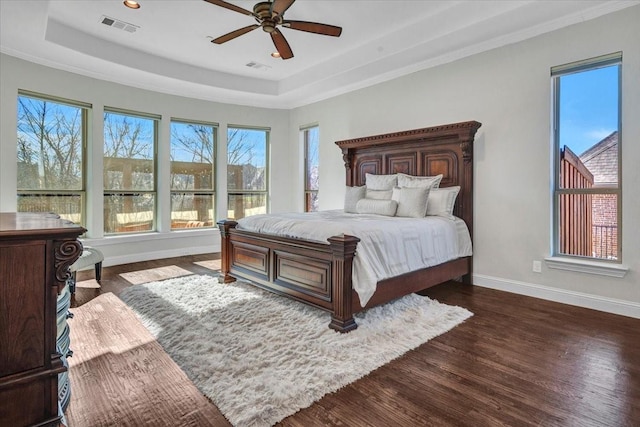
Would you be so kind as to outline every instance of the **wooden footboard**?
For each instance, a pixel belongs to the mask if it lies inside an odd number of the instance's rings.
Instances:
[[[236,230],[237,221],[225,220],[218,222],[222,245],[221,278],[224,283],[230,283],[239,278],[247,279],[257,286],[275,293],[280,294],[331,312],[330,328],[340,332],[348,332],[358,327],[352,315],[363,310],[462,276],[470,272],[471,257],[460,258],[430,268],[419,270],[379,282],[375,293],[363,308],[358,296],[352,286],[352,267],[357,245],[360,239],[350,235],[335,236],[328,239],[329,244],[324,244],[295,239]]]
[[[232,282],[237,278],[245,278],[260,287],[279,294],[284,295],[331,312],[332,317],[329,327],[341,332],[347,332],[357,327],[353,315],[352,264],[359,238],[347,235],[335,236],[328,239],[329,244],[325,244],[289,238],[236,230],[237,221],[225,220],[218,222],[221,235],[222,256],[221,263],[221,278],[224,283]]]

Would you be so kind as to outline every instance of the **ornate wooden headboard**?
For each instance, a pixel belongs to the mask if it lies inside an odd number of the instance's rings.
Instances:
[[[473,143],[475,134],[481,123],[474,121],[469,121],[426,128],[345,140],[335,142],[342,150],[346,171],[346,185],[351,186],[366,185],[365,174],[385,174],[402,173],[418,176],[429,176],[444,174],[440,186],[445,187],[459,185],[461,188],[454,211],[455,215],[465,220],[473,237]]]

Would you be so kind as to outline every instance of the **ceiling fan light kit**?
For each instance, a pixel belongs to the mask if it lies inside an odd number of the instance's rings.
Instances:
[[[265,1],[255,4],[252,12],[243,8],[222,0],[203,0],[209,3],[249,16],[253,16],[257,23],[233,31],[212,40],[212,43],[217,44],[225,43],[260,27],[264,30],[263,31],[270,34],[275,47],[279,55],[272,54],[273,57],[279,57],[284,60],[292,58],[294,55],[286,39],[282,34],[277,27],[287,28],[305,32],[336,37],[339,37],[342,31],[341,27],[313,22],[290,20],[284,20],[284,13],[291,7],[295,0],[279,0]]]
[[[140,4],[136,1],[132,0],[124,0],[123,3],[126,7],[133,9],[138,9],[140,8]]]

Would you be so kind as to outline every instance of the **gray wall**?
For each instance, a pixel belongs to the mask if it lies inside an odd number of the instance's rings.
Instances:
[[[175,117],[220,122],[218,162],[219,170],[224,171],[226,124],[271,126],[271,212],[302,210],[302,157],[299,128],[310,123],[320,124],[320,201],[322,209],[342,208],[344,192],[344,169],[340,151],[333,142],[343,139],[468,120],[483,122],[475,142],[475,191],[474,282],[480,285],[640,317],[640,167],[640,47],[640,5],[531,39],[289,111],[256,108],[208,102],[146,91],[59,71],[4,55],[0,59],[0,211],[14,211],[16,200],[15,148],[16,136],[16,99],[18,88],[93,103],[93,163],[101,165],[102,112],[105,105]],[[532,273],[532,260],[542,260],[550,254],[551,218],[551,94],[550,67],[617,51],[623,51],[622,160],[623,184],[623,264],[630,269],[623,279],[585,273],[553,270],[543,263],[542,274]],[[195,231],[184,234],[163,231],[149,235],[104,238],[89,222],[93,235],[87,241],[104,249],[107,265],[139,260],[220,250],[217,230]],[[218,217],[226,205],[224,174],[218,174]],[[168,156],[168,120],[162,120],[160,156]],[[89,198],[100,207],[101,180],[90,181]],[[168,171],[158,171],[163,180],[166,190]]]
[[[218,219],[226,217],[226,124],[271,127],[270,139],[272,151],[270,177],[272,188],[286,189],[293,184],[287,171],[288,161],[289,111],[276,110],[210,102],[153,92],[116,84],[46,67],[2,54],[0,58],[0,211],[14,211],[16,207],[16,139],[17,94],[20,89],[92,104],[88,153],[93,169],[87,172],[89,208],[87,227],[89,232],[85,243],[101,248],[106,256],[105,265],[109,265],[181,255],[220,251],[219,230],[190,230],[170,232],[168,219],[170,207],[168,197],[158,197],[160,232],[133,236],[102,237],[102,180],[103,112],[105,106],[161,115],[158,148],[159,164],[159,192],[169,194],[169,172],[168,168],[170,124],[171,117],[219,123],[217,161],[218,171],[216,210]],[[271,211],[292,210],[291,191],[277,191],[272,193],[270,201]]]
[[[478,133],[475,146],[475,193],[474,282],[482,285],[640,317],[640,167],[640,24],[640,5],[619,12],[520,42],[297,109],[291,112],[291,140],[298,125],[313,121],[320,123],[320,204],[322,209],[337,208],[342,204],[344,192],[344,166],[338,149],[333,142],[338,140],[475,119],[483,124]],[[623,262],[630,270],[623,279],[583,273],[552,270],[543,262],[542,274],[532,273],[532,262],[550,256],[551,226],[551,67],[618,51],[623,51],[622,101],[623,245]]]

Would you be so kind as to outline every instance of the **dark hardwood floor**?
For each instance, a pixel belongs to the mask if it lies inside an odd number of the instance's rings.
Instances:
[[[640,426],[640,320],[595,311],[450,281],[428,290],[427,295],[444,303],[462,306],[473,312],[474,316],[461,325],[425,344],[281,422],[282,426],[532,426]],[[193,407],[181,408],[191,418],[173,418],[165,413],[158,417],[158,408],[168,405],[151,392],[148,401],[135,400],[135,408],[125,408],[129,401],[126,396],[111,395],[109,399],[98,398],[87,391],[107,389],[109,371],[94,373],[71,369],[73,388],[70,427],[105,425],[143,425],[164,426],[187,425],[228,425],[212,403],[193,403]],[[196,263],[220,258],[216,254],[153,261],[110,267],[103,270],[101,289],[77,288],[74,306],[83,306],[104,292],[117,294],[132,283],[122,278],[121,273],[139,272],[137,278],[155,280],[152,269],[174,266],[196,273],[212,274],[212,270]],[[142,372],[131,376],[129,387],[130,394],[138,387],[152,387],[155,372]],[[121,415],[110,419],[92,418],[91,413],[98,410],[111,411]],[[93,272],[78,273],[78,281],[93,278]],[[135,351],[119,357],[144,357]]]

